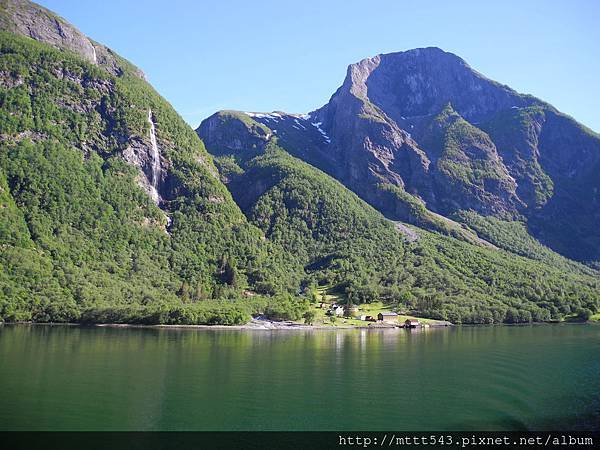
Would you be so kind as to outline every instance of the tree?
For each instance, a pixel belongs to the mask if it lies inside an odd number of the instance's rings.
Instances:
[[[318,297],[316,289],[313,287],[311,286],[307,288],[307,298],[310,303],[315,303],[318,301]]]
[[[579,308],[576,310],[577,318],[584,321],[588,321],[594,313],[592,311],[586,308]]]
[[[193,300],[196,302],[208,298],[207,291],[204,286],[202,282],[201,281],[197,283],[195,291],[193,296]]]
[[[183,302],[188,302],[190,299],[190,287],[187,281],[183,281],[178,293]]]
[[[231,286],[235,286],[236,284],[237,272],[233,262],[229,259],[226,259],[223,268],[223,281],[227,284]]]
[[[311,325],[313,324],[316,314],[314,310],[313,309],[309,309],[304,313],[303,317],[306,324]]]

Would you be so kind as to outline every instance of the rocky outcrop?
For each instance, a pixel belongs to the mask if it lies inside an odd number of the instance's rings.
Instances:
[[[484,121],[492,117],[500,110],[518,106],[525,106],[537,101],[533,98],[521,95],[507,87],[488,79],[471,68],[466,62],[456,55],[431,47],[377,56],[378,64],[359,81],[366,86],[367,99],[400,125],[410,123],[411,118],[437,114],[450,102],[456,111],[469,122],[476,123]]]
[[[0,7],[2,12],[0,15],[3,28],[15,33],[23,35],[58,48],[70,50],[92,63],[97,64],[96,50],[90,40],[77,29],[52,12],[38,5],[26,0],[1,0]]]
[[[75,27],[59,16],[43,7],[27,0],[0,0],[0,25],[1,29],[25,36],[63,50],[68,50],[78,55],[90,63],[102,66],[110,72],[118,76],[124,72],[123,66],[125,62],[121,60],[108,48],[91,40]],[[140,77],[144,78],[143,72],[131,64],[131,71]]]
[[[334,149],[342,168],[338,178],[351,185],[356,192],[372,192],[369,201],[381,210],[389,209],[389,195],[379,195],[373,186],[382,183],[392,184],[423,200],[429,209],[444,214],[460,209],[474,209],[480,212],[512,216],[521,202],[515,193],[515,181],[504,166],[493,143],[475,124],[492,117],[499,109],[528,104],[534,101],[488,79],[474,71],[460,58],[435,48],[427,48],[369,58],[349,67],[344,83],[332,97],[328,104],[313,113],[323,124],[324,129],[332,135]],[[436,123],[449,105],[454,119],[447,123]],[[466,133],[465,140],[455,139],[452,135],[459,131]],[[410,221],[409,216],[396,218]]]
[[[138,181],[141,187],[147,192],[150,197],[156,204],[160,204],[163,198],[162,191],[162,187],[166,174],[162,164],[165,163],[159,154],[154,153],[152,144],[149,140],[147,141],[138,137],[132,137],[128,143],[127,147],[123,150],[122,155],[125,160],[139,169],[139,174]]]
[[[247,114],[234,111],[222,111],[215,114],[203,121],[196,132],[203,137],[205,144],[211,148],[215,154],[235,152],[241,153],[262,150],[273,134],[271,130],[257,122],[251,120]]]

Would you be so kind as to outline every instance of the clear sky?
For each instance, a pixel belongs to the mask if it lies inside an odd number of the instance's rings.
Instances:
[[[219,109],[267,111],[307,112],[323,105],[343,81],[347,65],[368,56],[426,46],[436,46],[461,56],[476,70],[519,91],[540,97],[596,131],[600,131],[600,0],[504,0],[500,1],[352,0],[101,0],[37,0],[42,4],[72,22],[90,37],[110,47],[140,67],[154,86],[192,126]]]

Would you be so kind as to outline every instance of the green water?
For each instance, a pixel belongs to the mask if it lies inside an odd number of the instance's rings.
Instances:
[[[130,329],[0,325],[0,430],[411,430],[598,429],[600,422],[600,325],[560,325],[497,327],[472,327],[421,330],[269,331]]]

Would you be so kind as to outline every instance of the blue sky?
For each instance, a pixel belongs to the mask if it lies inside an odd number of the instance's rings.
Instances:
[[[219,109],[307,112],[324,104],[343,81],[347,65],[368,56],[426,46],[436,46],[461,56],[476,70],[519,91],[542,98],[596,131],[600,130],[600,2],[594,0],[412,1],[298,0],[260,1],[222,0],[218,1],[166,0],[37,0],[43,5],[63,16],[92,38],[107,45],[140,67],[154,86],[192,126]]]

